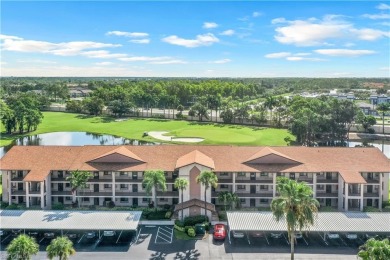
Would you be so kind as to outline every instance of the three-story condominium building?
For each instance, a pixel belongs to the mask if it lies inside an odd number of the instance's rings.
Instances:
[[[215,204],[223,204],[218,199],[219,192],[224,191],[234,192],[239,196],[242,207],[268,207],[272,199],[278,195],[276,189],[276,177],[281,176],[305,182],[313,188],[313,196],[319,200],[321,206],[330,206],[342,211],[355,210],[363,210],[364,206],[382,207],[382,202],[388,200],[390,164],[388,159],[376,148],[287,147],[258,147],[175,145],[159,145],[157,146],[14,146],[0,161],[3,185],[3,201],[18,204],[24,204],[28,207],[35,206],[50,208],[53,203],[71,204],[72,200],[70,183],[66,179],[70,172],[76,170],[90,171],[93,177],[89,179],[86,188],[78,192],[82,205],[104,205],[110,201],[114,201],[116,206],[147,206],[151,195],[147,194],[142,183],[144,171],[158,169],[165,171],[167,186],[167,192],[157,191],[157,205],[178,204],[181,197],[178,190],[174,186],[175,179],[179,177],[188,179],[190,185],[183,191],[185,215],[201,214],[204,198],[204,187],[195,180],[202,171],[214,171],[218,178],[218,187],[206,190],[206,200],[211,210]]]

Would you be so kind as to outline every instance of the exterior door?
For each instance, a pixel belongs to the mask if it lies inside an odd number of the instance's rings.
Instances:
[[[133,184],[132,187],[132,191],[134,192],[138,192],[138,185],[137,184]]]
[[[251,185],[250,188],[250,192],[251,194],[255,194],[256,192],[256,185]]]
[[[256,203],[255,204],[255,199],[250,199],[250,207],[255,207]]]
[[[295,180],[295,173],[290,173],[289,177],[291,178],[289,179]]]
[[[331,193],[332,192],[331,185],[326,185],[326,193]]]
[[[327,198],[326,201],[326,206],[331,206],[331,199]]]
[[[64,198],[62,197],[58,197],[58,202],[62,204],[64,203]]]
[[[99,179],[99,172],[94,172],[94,179]]]
[[[99,184],[94,184],[94,192],[99,192]]]
[[[132,175],[132,179],[134,180],[138,179],[138,176],[137,172],[133,172]]]
[[[332,173],[326,173],[326,178],[327,180],[331,180],[332,178]]]
[[[18,190],[21,191],[23,190],[23,183],[18,183]]]
[[[367,193],[373,193],[373,186],[371,185],[367,185]]]
[[[94,205],[99,206],[99,198],[94,198]]]
[[[372,206],[372,199],[367,199],[367,206]]]
[[[134,206],[138,206],[138,198],[133,198],[132,201],[132,205]]]
[[[63,191],[63,183],[58,183],[58,191]]]
[[[256,180],[256,173],[251,173],[250,176],[250,180]]]

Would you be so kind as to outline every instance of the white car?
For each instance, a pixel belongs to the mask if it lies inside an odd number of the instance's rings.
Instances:
[[[333,233],[329,232],[328,234],[327,232],[327,238],[332,239],[338,239],[340,237],[338,233]]]
[[[300,239],[304,237],[303,236],[301,232],[297,231],[296,230],[294,235],[296,239]]]
[[[104,231],[103,234],[103,236],[110,237],[117,235],[116,234],[116,232],[114,231]]]
[[[357,239],[357,237],[358,237],[356,233],[347,233],[346,236],[348,239],[353,240]]]
[[[278,239],[282,237],[282,233],[272,233],[270,234],[271,238],[275,238]]]
[[[244,238],[245,235],[244,232],[236,231],[232,231],[233,237],[236,238]]]

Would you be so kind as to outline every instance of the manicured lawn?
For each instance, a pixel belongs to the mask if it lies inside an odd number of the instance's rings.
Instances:
[[[205,139],[201,144],[236,145],[254,145],[283,146],[287,145],[284,139],[287,135],[294,140],[293,136],[289,134],[287,130],[283,129],[262,128],[256,127],[193,122],[152,119],[138,119],[134,118],[119,122],[115,122],[115,118],[105,117],[95,117],[70,113],[50,112],[44,112],[44,117],[43,121],[35,132],[30,133],[31,135],[42,133],[68,131],[79,131],[104,134],[109,134],[126,138],[157,142],[163,142],[149,137],[142,137],[144,132],[153,131],[170,131],[169,135],[175,135],[179,137],[201,137]],[[2,134],[0,140],[0,146],[4,146],[12,142],[17,136],[10,136]],[[0,124],[2,133],[4,130]]]
[[[0,184],[0,195],[2,195],[2,184]],[[1,176],[0,175],[0,177],[1,177]]]

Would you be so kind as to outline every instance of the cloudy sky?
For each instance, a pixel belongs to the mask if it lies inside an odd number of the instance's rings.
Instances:
[[[202,77],[390,77],[390,71],[390,6],[389,2],[365,1],[270,1],[188,2],[178,1],[158,2],[92,1],[38,2],[2,1],[0,46],[1,50],[1,76],[109,76]]]

